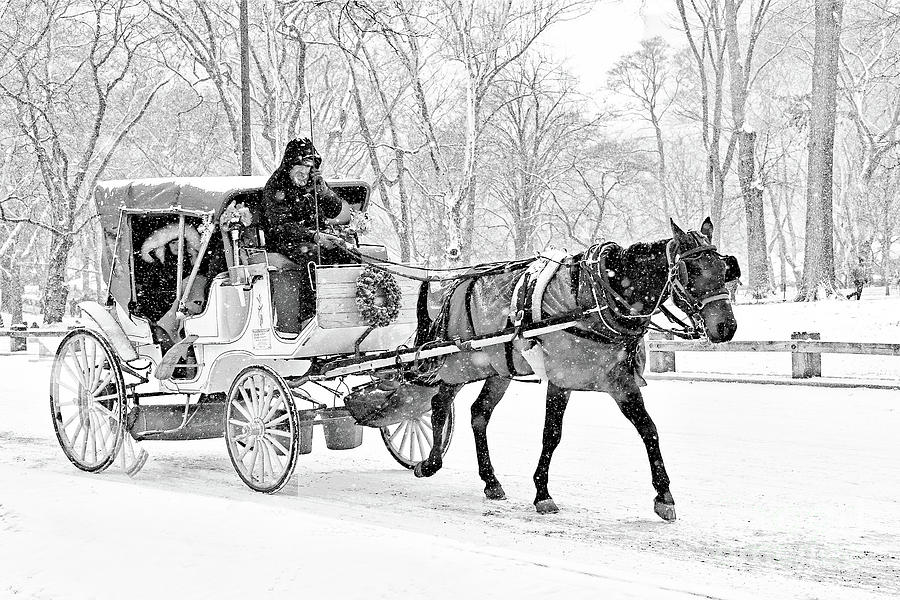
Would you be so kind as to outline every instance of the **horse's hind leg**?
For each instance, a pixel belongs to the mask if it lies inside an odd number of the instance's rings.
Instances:
[[[486,433],[488,424],[493,411],[496,406],[503,397],[510,384],[510,380],[494,376],[485,380],[483,387],[471,408],[471,423],[474,435],[476,452],[479,468],[479,474],[485,485],[484,493],[489,500],[501,500],[506,498],[505,493],[495,474],[490,458]]]
[[[433,444],[428,458],[415,466],[414,471],[415,477],[429,477],[436,473],[442,467],[443,447],[443,433],[449,414],[450,407],[455,397],[462,386],[461,384],[454,385],[441,383],[437,394],[431,400],[432,410],[432,428]]]
[[[645,445],[650,465],[653,486],[657,493],[654,504],[654,511],[664,520],[673,521],[676,517],[674,500],[669,488],[670,482],[661,453],[657,428],[646,410],[640,389],[635,385],[628,385],[625,389],[611,393],[625,417],[632,423],[640,435]]]
[[[563,417],[569,400],[570,391],[561,389],[552,383],[548,383],[542,449],[538,465],[533,477],[537,492],[534,502],[537,511],[542,514],[557,513],[558,508],[548,492],[549,468],[552,456],[561,439]]]

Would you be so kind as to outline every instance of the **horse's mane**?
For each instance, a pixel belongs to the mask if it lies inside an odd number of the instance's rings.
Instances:
[[[665,256],[665,249],[669,239],[664,239],[652,242],[638,242],[631,245],[623,250],[622,258],[624,263],[629,264],[639,264],[655,260],[660,256]]]
[[[613,271],[610,278],[610,284],[627,298],[634,296],[643,296],[648,293],[653,294],[661,289],[662,284],[666,277],[666,246],[669,240],[665,239],[652,242],[638,242],[631,245],[610,257],[613,260],[607,261],[607,267]],[[627,281],[626,285],[622,284]]]

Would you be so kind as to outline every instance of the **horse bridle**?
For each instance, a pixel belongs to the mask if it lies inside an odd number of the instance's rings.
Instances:
[[[715,245],[703,242],[695,233],[690,233],[698,245],[684,252],[676,252],[677,243],[675,239],[670,240],[666,247],[666,253],[669,266],[668,283],[671,287],[673,296],[677,295],[681,301],[685,303],[690,310],[689,314],[692,318],[697,315],[710,303],[721,300],[729,300],[730,296],[724,285],[699,296],[692,294],[688,288],[687,261],[696,260],[702,253],[711,252],[721,259],[726,260],[724,256],[719,254]]]

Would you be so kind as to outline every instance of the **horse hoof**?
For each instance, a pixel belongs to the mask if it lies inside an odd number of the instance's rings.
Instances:
[[[546,499],[535,502],[535,508],[539,514],[555,514],[559,512],[559,509],[553,500],[554,499]]]
[[[654,504],[654,510],[659,517],[666,521],[676,521],[676,516],[675,508],[674,504],[669,504],[656,500]]]
[[[484,491],[486,498],[490,500],[506,500],[507,497],[501,485],[491,487],[486,487]]]
[[[419,462],[414,468],[413,471],[416,477],[422,478],[423,477],[430,477],[436,473],[441,468],[441,464],[431,464],[429,465],[427,460]]]

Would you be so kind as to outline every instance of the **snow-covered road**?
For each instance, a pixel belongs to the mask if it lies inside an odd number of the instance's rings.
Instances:
[[[497,503],[482,499],[467,411],[478,386],[465,390],[457,403],[458,428],[443,470],[430,480],[418,480],[391,460],[376,431],[368,431],[362,448],[340,452],[327,451],[318,430],[312,454],[301,457],[295,478],[279,496],[263,496],[246,489],[232,469],[222,440],[146,443],[152,459],[134,481],[114,467],[102,475],[83,474],[67,463],[52,434],[47,403],[48,360],[3,355],[0,368],[0,598],[237,598],[328,594],[333,598],[431,597],[572,598],[822,598],[897,597],[900,593],[900,397],[896,391],[653,381],[645,390],[649,411],[657,423],[677,505],[678,522],[665,524],[654,515],[648,465],[640,439],[606,394],[575,394],[566,417],[563,439],[551,469],[551,491],[563,512],[541,517],[533,511],[531,474],[540,448],[543,389],[518,383],[497,409],[490,428],[494,464],[510,500]]]

